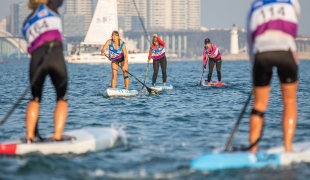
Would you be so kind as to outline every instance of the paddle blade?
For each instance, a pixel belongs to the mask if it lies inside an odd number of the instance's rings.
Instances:
[[[157,91],[148,87],[146,87],[146,88],[149,93],[149,94],[156,95],[157,93]]]

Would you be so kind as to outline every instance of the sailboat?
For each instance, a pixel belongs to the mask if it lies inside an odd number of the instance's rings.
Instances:
[[[76,52],[68,57],[68,63],[83,64],[102,64],[107,63],[105,64],[111,63],[106,56],[101,56],[101,48],[111,36],[112,31],[118,30],[117,0],[98,0],[97,3],[94,15],[93,14],[92,20],[84,40],[85,41],[81,43],[80,47],[84,50],[80,52],[81,48]],[[148,57],[148,53],[130,53],[133,52],[138,52],[136,46],[136,42],[132,40],[127,38],[123,39],[121,31],[120,32],[120,36],[122,40],[126,43],[126,47],[128,52],[128,64],[135,63],[147,63]]]

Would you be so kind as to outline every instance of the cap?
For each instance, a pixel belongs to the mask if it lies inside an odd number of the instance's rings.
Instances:
[[[205,44],[207,44],[211,43],[211,40],[208,38],[205,39]]]

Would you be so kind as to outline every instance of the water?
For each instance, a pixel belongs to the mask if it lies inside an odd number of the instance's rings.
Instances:
[[[223,61],[222,70],[222,79],[228,87],[215,88],[209,87],[204,88],[197,86],[202,73],[202,66],[200,60],[190,62],[168,62],[168,82],[174,85],[174,89],[154,96],[150,96],[140,92],[140,96],[128,98],[104,98],[104,92],[110,85],[111,72],[110,65],[81,65],[67,64],[69,76],[69,114],[66,126],[66,130],[88,127],[114,127],[123,132],[122,138],[114,148],[100,152],[92,152],[81,155],[66,154],[45,156],[37,153],[23,156],[0,156],[0,179],[32,179],[40,177],[42,179],[208,179],[308,179],[310,170],[309,164],[303,163],[281,168],[223,170],[212,172],[202,172],[191,170],[188,165],[193,158],[205,152],[224,149],[228,139],[251,90],[251,69],[249,61]],[[4,116],[17,100],[28,85],[28,70],[29,62],[15,62],[0,62],[0,118]],[[260,150],[282,145],[282,132],[281,119],[282,105],[278,79],[274,76],[272,83],[271,97],[266,116],[264,134],[260,144]],[[300,61],[300,84],[298,92],[298,125],[294,142],[310,141],[309,121],[310,117],[309,87],[310,79],[310,61]],[[0,142],[21,137],[25,135],[24,115],[29,96],[28,94],[8,120],[0,129]],[[53,114],[55,103],[55,92],[48,77],[45,83],[40,115],[39,128],[42,135],[50,134],[53,130]],[[238,147],[248,145],[248,123],[250,107],[248,107],[247,112],[241,122],[232,145]],[[143,82],[146,64],[135,64],[129,66],[129,71]],[[130,89],[140,90],[143,86],[131,77]],[[146,84],[151,85],[152,66],[150,66]],[[123,88],[122,74],[119,74],[117,86]],[[161,82],[160,72],[157,82]],[[216,80],[216,71],[212,78]]]

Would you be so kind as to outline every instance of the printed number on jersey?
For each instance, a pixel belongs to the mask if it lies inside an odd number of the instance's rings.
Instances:
[[[39,20],[30,25],[29,29],[27,30],[27,34],[28,42],[31,43],[38,37],[42,34],[48,31],[55,30],[62,31],[61,22],[59,17],[48,17]]]
[[[298,22],[298,19],[294,8],[291,4],[283,3],[271,3],[273,4],[268,4],[254,10],[251,19],[251,30],[254,30],[259,26],[267,22],[275,20],[281,20],[296,23]]]

